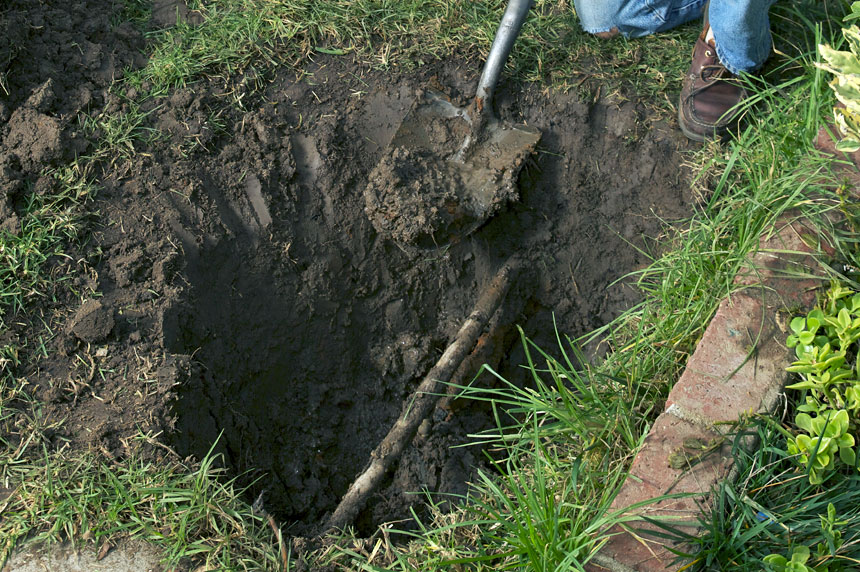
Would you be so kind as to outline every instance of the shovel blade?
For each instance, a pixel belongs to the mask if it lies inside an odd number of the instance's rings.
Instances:
[[[526,159],[532,153],[540,138],[540,132],[533,127],[504,123],[491,116],[479,132],[474,134],[469,109],[455,106],[439,93],[426,92],[421,94],[401,124],[370,177],[365,193],[366,211],[376,230],[382,235],[402,243],[425,247],[439,246],[462,238],[478,228],[507,203],[517,200],[516,178]],[[469,140],[477,135],[475,142]]]

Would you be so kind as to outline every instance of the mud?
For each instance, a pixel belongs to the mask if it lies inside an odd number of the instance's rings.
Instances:
[[[475,230],[507,204],[518,199],[516,180],[523,163],[532,153],[540,138],[540,132],[527,126],[506,124],[498,121],[491,113],[480,113],[473,102],[463,107],[452,104],[443,92],[419,91],[414,104],[404,119],[369,178],[365,192],[366,212],[377,231],[385,237],[406,244],[429,248],[460,240]]]
[[[672,125],[650,124],[636,98],[582,102],[577,95],[503,81],[496,94],[496,113],[506,122],[536,126],[542,133],[541,143],[522,169],[515,190],[519,201],[505,199],[489,222],[455,243],[439,248],[412,249],[378,231],[366,214],[365,190],[387,146],[420,90],[433,82],[461,105],[474,91],[481,62],[451,59],[406,72],[382,72],[365,68],[344,57],[325,56],[308,62],[301,77],[289,69],[277,70],[261,93],[242,92],[242,82],[201,84],[144,105],[151,122],[169,137],[139,151],[133,162],[105,165],[85,240],[55,271],[74,272],[75,280],[19,318],[9,335],[21,341],[39,330],[37,315],[57,325],[46,356],[24,372],[52,425],[46,433],[58,445],[97,449],[120,463],[133,450],[157,460],[172,450],[201,458],[214,446],[253,498],[262,493],[267,508],[295,534],[308,533],[330,512],[400,411],[403,402],[444,349],[500,263],[514,253],[526,253],[536,277],[514,293],[522,303],[514,318],[534,340],[551,351],[556,345],[554,322],[563,334],[577,335],[604,323],[636,301],[634,290],[613,282],[643,264],[664,222],[686,217],[692,205],[678,151],[687,145]],[[110,23],[111,2],[15,2],[0,10],[0,23],[19,37],[0,48],[10,94],[0,97],[0,181],[4,191],[6,228],[13,228],[23,199],[39,185],[41,167],[57,165],[89,144],[73,122],[75,112],[122,109],[123,100],[106,91],[108,76],[139,64],[140,34]],[[415,491],[461,493],[482,456],[476,448],[449,448],[492,422],[481,405],[461,405],[435,413],[357,523],[362,533],[383,520],[406,518],[423,500]],[[511,336],[503,336],[499,371],[523,384],[522,352]],[[65,57],[80,58],[79,73],[54,73]],[[71,41],[87,48],[73,56]],[[18,126],[38,126],[38,136]]]

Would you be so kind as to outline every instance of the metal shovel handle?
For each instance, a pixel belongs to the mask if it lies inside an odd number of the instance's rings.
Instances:
[[[476,99],[479,111],[491,105],[496,85],[515,41],[530,8],[533,0],[510,0],[507,6],[497,31],[480,79],[476,93]]]

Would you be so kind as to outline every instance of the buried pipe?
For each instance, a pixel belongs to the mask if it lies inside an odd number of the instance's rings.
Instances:
[[[406,402],[402,413],[386,436],[372,452],[370,464],[354,481],[324,526],[325,531],[343,528],[352,523],[370,495],[378,486],[391,466],[397,461],[416,433],[420,424],[430,413],[440,398],[439,391],[442,384],[448,382],[460,364],[471,351],[488,322],[504,299],[511,285],[522,268],[524,261],[515,256],[508,259],[479,298],[473,310],[461,327],[453,341]]]

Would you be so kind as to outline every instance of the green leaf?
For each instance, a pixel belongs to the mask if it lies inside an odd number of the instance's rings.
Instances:
[[[854,112],[858,111],[858,102],[860,102],[860,86],[851,82],[848,76],[842,76],[830,83],[831,88],[836,96],[846,107],[835,110],[834,118],[841,131],[844,135],[856,136],[857,132],[857,121],[853,115]]]
[[[786,386],[786,388],[791,389],[819,389],[820,385],[816,383],[811,381],[806,380],[801,382],[800,382]],[[792,369],[788,371],[793,371]]]
[[[812,419],[809,415],[804,413],[801,413],[796,416],[795,420],[795,424],[800,428],[809,433],[813,433],[812,426]]]
[[[812,423],[813,431],[809,431],[813,435],[820,435],[824,430],[827,425],[827,421],[826,417],[820,415],[812,419]]]
[[[850,448],[855,445],[855,439],[850,433],[846,433],[841,435],[836,439],[836,443],[838,447],[843,448],[845,447]]]
[[[856,74],[860,73],[860,60],[851,52],[835,50],[827,45],[819,45],[819,51],[822,56],[833,69],[837,77],[847,74]]]
[[[838,314],[838,321],[843,330],[847,330],[851,324],[851,317],[849,311],[843,307]]]
[[[798,406],[797,409],[798,411],[807,412],[812,412],[817,413],[821,410],[823,406],[819,403],[815,402],[808,402]]]
[[[796,563],[805,564],[809,560],[810,556],[810,551],[808,547],[804,545],[798,545],[793,549],[791,562]]]
[[[808,362],[812,357],[811,353],[812,351],[812,346],[802,344],[798,344],[795,348],[795,353],[798,360],[804,360]]]
[[[835,352],[830,356],[823,360],[822,360],[821,364],[828,368],[838,368],[844,363],[846,358],[844,349],[837,352]]]
[[[847,136],[836,143],[835,148],[838,151],[846,153],[853,153],[860,150],[860,140],[858,140]]]
[[[860,53],[860,32],[856,26],[852,26],[847,28],[842,28],[843,35],[848,42],[851,50],[854,54]]]
[[[811,332],[815,333],[820,328],[821,322],[819,318],[811,315],[806,318],[807,329]]]
[[[790,329],[796,334],[804,330],[805,328],[805,324],[806,320],[802,317],[796,317],[791,320],[790,325]]]
[[[833,456],[828,452],[822,452],[820,449],[812,460],[815,470],[822,470],[830,468],[830,466],[833,460]]]
[[[850,467],[855,467],[856,457],[855,451],[851,447],[840,447],[839,454],[841,461]]]
[[[823,483],[824,479],[821,471],[815,470],[810,470],[809,479],[810,484],[814,485],[818,485]]]
[[[844,369],[836,369],[835,371],[831,371],[830,382],[835,383],[843,380],[850,377],[852,373],[850,370]]]
[[[837,412],[831,419],[831,423],[838,428],[838,434],[842,434],[846,432],[848,428],[849,422],[848,412],[844,409]]]
[[[817,367],[815,365],[811,365],[805,362],[798,361],[794,364],[786,368],[786,371],[796,373],[814,373],[817,371]]]
[[[788,561],[784,556],[775,554],[764,556],[763,561],[766,563],[773,565],[775,569],[781,571],[788,562]]]

